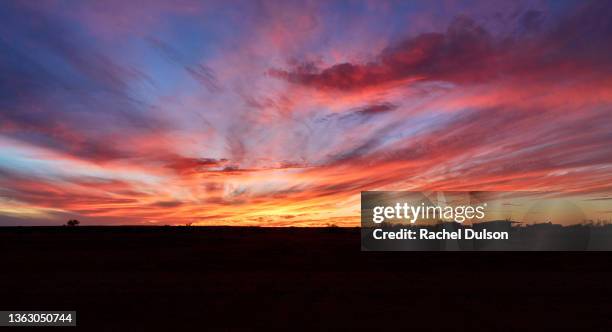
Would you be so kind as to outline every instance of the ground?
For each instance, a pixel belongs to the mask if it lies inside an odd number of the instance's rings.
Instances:
[[[604,329],[612,324],[609,310],[612,305],[612,264],[608,252],[361,252],[359,230],[335,228],[313,229],[289,228],[125,227],[81,227],[0,228],[0,250],[2,261],[0,310],[77,310],[77,324],[84,330],[133,331],[142,330],[203,330],[217,328],[352,328],[413,327],[491,330],[506,327]]]

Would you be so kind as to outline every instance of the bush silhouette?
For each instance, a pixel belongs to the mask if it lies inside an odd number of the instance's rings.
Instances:
[[[65,224],[68,226],[75,227],[73,226],[77,226],[81,223],[78,220],[74,219],[70,220]]]

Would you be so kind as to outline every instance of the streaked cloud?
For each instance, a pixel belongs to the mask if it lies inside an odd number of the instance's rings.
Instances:
[[[106,1],[102,3],[50,1],[34,5],[24,1],[0,4],[0,74],[0,224],[60,224],[73,217],[87,224],[203,224],[295,226],[357,225],[359,214],[359,192],[365,190],[576,190],[610,192],[612,176],[612,50],[608,39],[612,32],[612,6],[604,2],[499,2],[463,3],[394,2],[156,1],[141,2]]]

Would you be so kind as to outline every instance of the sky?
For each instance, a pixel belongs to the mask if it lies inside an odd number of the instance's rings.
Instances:
[[[358,226],[361,191],[371,190],[503,190],[580,191],[601,192],[605,201],[612,188],[612,4],[607,1],[468,1],[159,1],[15,1],[2,1],[0,8],[0,225],[58,225],[77,218],[82,224],[316,226]]]

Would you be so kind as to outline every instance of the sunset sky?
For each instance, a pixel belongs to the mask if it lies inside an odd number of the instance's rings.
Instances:
[[[2,1],[0,10],[0,225],[58,225],[73,217],[85,224],[170,224],[292,226],[359,225],[360,190],[496,190],[611,191],[612,182],[612,3],[608,1],[318,1],[104,1]]]

